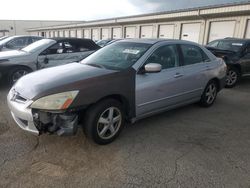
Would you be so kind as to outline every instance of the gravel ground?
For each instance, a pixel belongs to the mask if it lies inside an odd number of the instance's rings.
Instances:
[[[105,146],[98,146],[88,141],[80,130],[76,136],[70,137],[60,137],[48,135],[37,137],[26,133],[16,126],[11,117],[6,104],[7,88],[2,86],[0,90],[0,187],[61,187],[178,187],[192,188],[196,187],[227,188],[250,188],[250,77],[243,80],[236,88],[223,90],[219,95],[213,107],[207,109],[201,108],[197,105],[191,105],[142,120],[133,125],[128,125],[117,140],[112,144]]]

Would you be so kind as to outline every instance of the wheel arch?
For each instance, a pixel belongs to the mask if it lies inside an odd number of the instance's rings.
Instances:
[[[124,96],[120,94],[113,94],[103,97],[96,102],[96,103],[100,103],[98,102],[108,99],[114,99],[120,102],[121,103],[125,113],[126,118],[129,118],[130,116],[130,104],[128,99]]]

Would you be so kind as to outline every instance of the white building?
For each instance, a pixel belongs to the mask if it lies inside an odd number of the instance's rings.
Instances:
[[[38,21],[20,20],[0,20],[0,37],[2,36],[9,35],[7,36],[18,35],[26,35],[30,33],[26,31],[28,30],[27,29],[35,27],[45,27],[55,25],[63,25],[67,24],[76,23],[76,21]]]
[[[189,9],[184,9],[180,10],[133,16],[91,21],[74,24],[70,24],[57,26],[40,27],[26,30],[31,34],[36,35],[43,35],[47,37],[67,37],[90,38],[94,40],[113,38],[159,38],[180,39],[192,41],[202,44],[205,44],[210,41],[221,38],[229,37],[246,38],[250,38],[250,1],[246,2],[212,6]]]

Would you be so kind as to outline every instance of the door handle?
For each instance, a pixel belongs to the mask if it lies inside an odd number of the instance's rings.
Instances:
[[[183,76],[184,75],[180,73],[176,73],[174,76],[174,78],[179,78]]]

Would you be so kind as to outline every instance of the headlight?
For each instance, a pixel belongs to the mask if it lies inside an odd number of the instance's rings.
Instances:
[[[68,108],[72,103],[77,95],[79,91],[68,91],[70,92],[65,92],[52,95],[51,95],[44,97],[41,98],[32,103],[31,108],[39,109],[44,110],[64,110]]]

